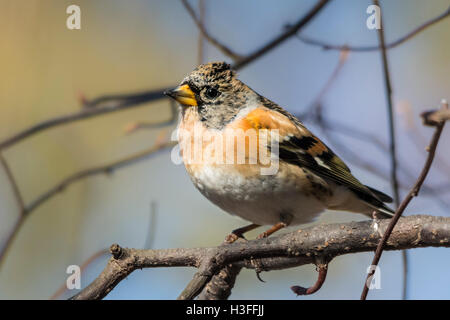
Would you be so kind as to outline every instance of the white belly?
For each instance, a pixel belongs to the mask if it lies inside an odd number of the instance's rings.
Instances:
[[[227,212],[259,225],[272,225],[282,221],[292,225],[307,223],[313,221],[325,208],[325,204],[312,195],[305,185],[305,178],[293,173],[289,168],[285,168],[274,175],[257,175],[250,177],[244,177],[240,172],[234,171],[225,165],[219,166],[210,166],[204,165],[201,170],[191,171],[191,179],[202,194],[215,204]]]

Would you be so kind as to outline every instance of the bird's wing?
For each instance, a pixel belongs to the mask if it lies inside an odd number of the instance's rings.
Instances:
[[[327,178],[340,185],[345,186],[354,192],[359,198],[375,208],[389,215],[392,213],[392,210],[385,206],[382,199],[353,176],[350,170],[344,162],[328,147],[318,138],[311,133],[301,122],[290,114],[279,107],[276,109],[263,107],[256,109],[249,113],[246,118],[254,127],[270,129],[277,129],[279,133],[279,159],[307,169],[321,177]],[[390,198],[385,194],[385,199]]]

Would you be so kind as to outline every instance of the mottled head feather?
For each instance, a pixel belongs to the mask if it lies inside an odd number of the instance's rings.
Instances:
[[[195,89],[199,90],[204,87],[209,86],[218,86],[222,87],[227,86],[231,86],[231,83],[236,74],[235,71],[232,70],[230,65],[224,62],[212,62],[200,65],[191,72],[188,76],[183,79],[182,84],[187,84],[191,85],[191,89],[195,90]]]

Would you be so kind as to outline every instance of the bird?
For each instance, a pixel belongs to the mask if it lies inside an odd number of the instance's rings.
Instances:
[[[384,193],[365,185],[355,178],[346,164],[323,142],[304,126],[301,121],[280,106],[255,91],[238,79],[236,73],[228,63],[219,61],[201,64],[185,77],[176,88],[166,91],[166,95],[176,100],[180,106],[180,117],[176,132],[181,154],[186,170],[195,186],[206,198],[229,214],[238,216],[251,223],[234,230],[226,238],[229,243],[244,237],[244,233],[262,226],[271,226],[257,237],[264,238],[285,227],[313,222],[324,210],[344,211],[361,214],[374,218],[391,218],[395,212],[384,203],[392,203],[392,198]]]

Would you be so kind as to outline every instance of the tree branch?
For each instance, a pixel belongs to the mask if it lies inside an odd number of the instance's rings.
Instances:
[[[51,128],[70,123],[110,113],[124,110],[136,107],[148,102],[159,100],[165,98],[163,92],[167,89],[162,89],[127,95],[109,95],[96,98],[91,101],[85,102],[83,109],[73,113],[49,119],[36,124],[26,129],[11,136],[0,142],[0,150],[2,150],[13,145],[32,135]],[[174,116],[172,116],[165,124],[173,123]]]
[[[297,38],[301,41],[307,44],[321,47],[325,50],[343,50],[365,52],[376,51],[382,49],[381,45],[375,46],[360,46],[338,45],[330,44],[323,41],[313,39],[297,34]],[[450,6],[446,11],[438,16],[431,19],[397,40],[385,45],[385,49],[391,49],[409,40],[430,26],[442,20],[450,15]]]
[[[13,227],[11,232],[10,232],[0,250],[0,268],[2,265],[2,261],[9,247],[10,247],[18,233],[18,231],[22,225],[25,219],[25,215],[26,211],[25,204],[21,193],[16,180],[4,156],[0,152],[0,162],[6,174],[13,191],[13,193],[19,208],[19,215]]]
[[[203,289],[213,276],[226,266],[232,264],[236,267],[255,268],[255,264],[250,260],[258,259],[258,267],[266,271],[290,268],[316,262],[318,257],[326,257],[327,261],[337,256],[352,253],[373,251],[377,245],[388,226],[389,220],[368,221],[321,225],[316,226],[273,237],[206,248],[142,250],[122,248],[118,245],[114,245],[110,248],[113,256],[97,279],[71,299],[100,299],[104,297],[122,280],[135,270],[145,268],[182,266],[187,267],[197,267],[199,271],[192,286],[185,289],[183,297],[194,298]],[[450,218],[419,215],[415,215],[401,218],[395,227],[386,245],[385,250],[398,250],[423,247],[450,247]]]

